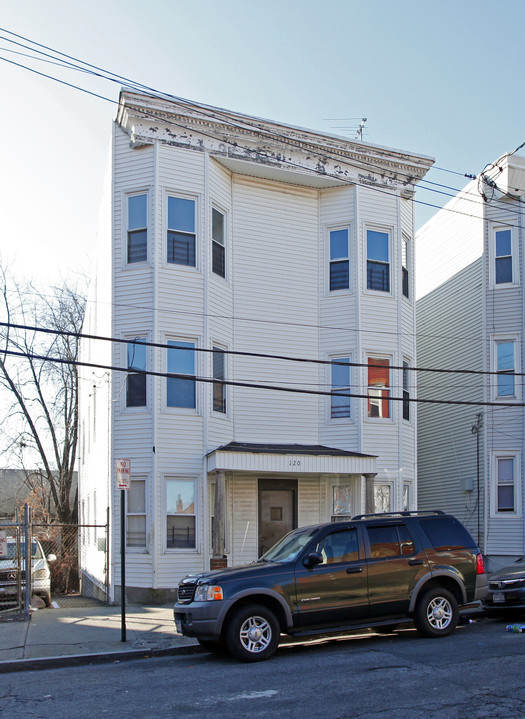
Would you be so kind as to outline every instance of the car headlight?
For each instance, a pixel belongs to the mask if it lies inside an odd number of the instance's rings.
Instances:
[[[195,601],[206,601],[223,600],[223,591],[221,586],[203,584],[197,586],[195,593]]]
[[[48,570],[44,568],[40,569],[32,572],[32,578],[35,579],[46,579],[48,576]]]

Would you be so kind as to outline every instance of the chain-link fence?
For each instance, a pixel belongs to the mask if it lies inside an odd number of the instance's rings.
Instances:
[[[31,524],[29,518],[29,513],[26,509],[23,521],[0,522],[0,615],[4,618],[18,615],[27,617],[32,609],[42,609],[46,607],[84,606],[91,605],[95,600],[106,602],[108,597],[108,525],[46,524]],[[97,567],[96,577],[88,575],[85,570],[88,565]],[[31,547],[31,562],[26,562],[26,547]]]
[[[13,522],[0,520],[0,615],[10,617],[28,615],[31,597],[29,592],[26,588],[26,546],[31,546],[30,530],[26,515],[25,520],[19,521],[17,516]],[[33,560],[29,567],[30,574],[33,567]]]

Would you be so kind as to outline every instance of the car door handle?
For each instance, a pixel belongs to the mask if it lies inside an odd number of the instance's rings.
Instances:
[[[348,574],[357,573],[362,573],[363,569],[362,567],[351,567],[346,569],[346,573]]]
[[[410,559],[412,560],[408,560],[408,564],[413,566],[416,565],[423,565],[423,560],[419,559]]]

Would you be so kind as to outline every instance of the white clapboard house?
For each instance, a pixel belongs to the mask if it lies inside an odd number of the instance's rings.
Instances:
[[[491,165],[418,231],[416,241],[418,266],[417,285],[418,366],[473,371],[460,374],[418,373],[418,396],[433,399],[474,402],[470,405],[422,404],[418,410],[418,469],[419,507],[423,509],[438,507],[452,512],[467,525],[488,558],[491,571],[525,554],[524,494],[523,489],[524,424],[525,420],[523,385],[525,313],[523,238],[524,234],[525,158],[513,154],[504,156]]]
[[[414,359],[414,190],[432,163],[428,157],[307,130],[178,99],[123,91],[114,127],[93,279],[84,333],[109,338],[83,340],[82,367],[80,482],[82,524],[103,522],[108,505],[111,519],[109,580],[112,601],[120,598],[120,493],[115,484],[115,460],[131,460],[131,489],[125,490],[126,596],[139,600],[169,600],[180,578],[190,572],[253,561],[292,527],[349,517],[367,510],[395,510],[416,507],[416,452]],[[95,531],[83,533],[83,586],[104,584],[103,545]]]

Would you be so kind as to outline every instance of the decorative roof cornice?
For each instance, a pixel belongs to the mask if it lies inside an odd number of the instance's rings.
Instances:
[[[433,163],[433,158],[379,146],[248,116],[221,109],[186,101],[123,91],[120,98],[117,122],[130,137],[132,146],[136,147],[156,142],[208,152],[216,157],[247,161],[302,173],[310,173],[331,178],[342,183],[349,182],[404,190],[404,194],[411,193],[415,185],[426,173]]]

